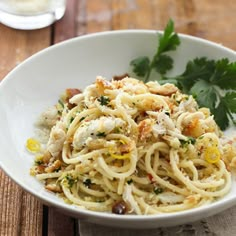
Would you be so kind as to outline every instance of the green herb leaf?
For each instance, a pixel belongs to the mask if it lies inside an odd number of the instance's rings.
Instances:
[[[58,102],[61,106],[63,109],[64,107],[64,102],[63,104],[62,100],[59,99]]]
[[[228,109],[233,113],[236,113],[236,92],[228,92],[228,94],[227,92],[223,98],[222,97],[223,102],[227,105]]]
[[[227,92],[224,97],[221,97],[221,100],[217,107],[213,111],[214,116],[217,123],[222,130],[226,129],[228,127],[230,120],[232,121],[235,126],[236,124],[235,118],[234,118],[232,113],[236,113],[236,92]]]
[[[83,183],[86,187],[90,187],[90,186],[92,183],[91,179],[85,179],[87,180],[83,181]]]
[[[172,69],[173,65],[173,60],[170,56],[164,55],[160,55],[153,63],[153,67],[157,72],[161,74],[165,74],[168,70]]]
[[[202,79],[208,81],[211,76],[212,72],[214,69],[214,61],[210,60],[208,60],[204,57],[200,58],[197,58],[192,61],[189,61],[183,74],[180,75],[173,78],[167,78],[170,79],[175,79],[179,82],[176,84],[180,85],[178,86],[184,93],[188,93],[191,88],[194,84],[196,82],[200,79]]]
[[[102,106],[108,105],[108,104],[110,101],[109,97],[105,96],[100,96],[102,97],[98,98],[98,100]]]
[[[150,65],[150,61],[148,57],[144,56],[145,57],[140,57],[135,59],[130,62],[130,65],[133,66],[133,72],[138,76],[144,77],[147,73],[148,73]]]
[[[194,95],[195,98],[200,106],[204,107],[208,107],[212,111],[215,107],[217,97],[217,93],[218,93],[212,85],[213,84],[211,84],[204,80],[199,80],[193,85],[190,91],[190,94]]]
[[[70,120],[69,124],[70,123],[71,125],[72,121],[73,123],[74,117],[71,117]]]
[[[77,182],[77,179],[73,179],[75,178],[71,175],[69,174],[68,173],[65,177],[67,183],[69,188],[70,188],[75,184],[73,183]]]
[[[196,143],[196,139],[190,136],[187,136],[189,137],[185,140],[180,140],[180,142],[183,147],[190,144],[195,144]]]
[[[159,187],[155,187],[153,190],[156,195],[157,193],[157,195],[163,192],[163,189]]]
[[[121,128],[119,127],[115,127],[113,130],[114,133],[121,133]]]
[[[229,123],[229,119],[227,115],[228,111],[226,106],[224,102],[221,101],[217,107],[217,109],[214,109],[212,113],[213,113],[214,117],[214,118],[216,122],[222,130],[224,130],[228,127]]]
[[[40,165],[44,163],[42,160],[36,160],[34,161],[35,165]]]
[[[223,58],[223,59],[216,61],[215,66],[215,70],[213,74],[210,79],[212,83],[216,84],[217,85],[222,89],[236,89],[236,62],[232,63],[231,64],[227,58]]]
[[[104,132],[97,132],[96,136],[99,137],[106,137],[106,133]]]
[[[79,121],[81,122],[82,121],[87,117],[81,117]]]
[[[130,186],[130,184],[134,182],[132,181],[134,180],[130,179],[128,181],[127,179],[127,184],[129,184]]]
[[[178,36],[174,31],[174,24],[173,20],[170,19],[165,28],[164,33],[164,34],[159,36],[159,40],[158,53],[159,55],[165,52],[172,51],[172,50],[176,50],[177,46],[180,44],[180,40]]]

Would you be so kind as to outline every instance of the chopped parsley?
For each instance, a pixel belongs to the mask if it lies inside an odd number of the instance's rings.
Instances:
[[[102,203],[106,201],[103,199],[97,199],[96,202],[98,203]]]
[[[84,120],[86,117],[81,117],[80,121],[79,119],[80,122]]]
[[[196,143],[196,139],[192,137],[189,136],[189,138],[188,136],[186,140],[180,140],[180,142],[182,146],[182,147],[187,145],[192,144],[194,145]]]
[[[74,118],[75,117],[71,117],[70,120],[70,124],[73,122]]]
[[[154,193],[158,195],[159,194],[163,192],[163,188],[158,187],[154,187],[153,192],[154,190]]]
[[[130,184],[134,182],[132,181],[134,180],[130,179],[128,181],[127,179],[127,184],[129,184],[130,186]]]
[[[69,188],[73,188],[72,187],[75,183],[76,181],[77,183],[77,179],[75,179],[72,175],[68,174],[65,176],[65,179],[67,183]]]
[[[35,165],[40,165],[44,163],[42,160],[36,160],[34,161]]]
[[[162,35],[158,35],[158,43],[156,52],[151,60],[146,56],[142,56],[135,59],[130,62],[134,73],[138,76],[145,82],[149,82],[151,71],[154,69],[161,77],[159,81],[160,84],[169,83],[173,83],[184,93],[193,95],[200,107],[208,107],[213,115],[216,122],[221,129],[225,130],[231,122],[236,126],[236,121],[233,114],[236,113],[236,88],[236,61],[231,62],[226,58],[215,60],[209,59],[205,57],[195,58],[187,63],[185,70],[182,74],[171,77],[165,77],[166,72],[173,68],[173,60],[167,53],[176,49],[180,42],[178,35],[174,31],[174,22],[170,19]]]
[[[121,128],[119,127],[115,127],[113,130],[114,133],[121,133]]]
[[[165,111],[165,114],[168,116],[170,116],[170,112],[169,111]]]
[[[53,171],[55,172],[59,172],[61,170],[61,166],[57,168]]]
[[[91,179],[85,179],[87,180],[83,181],[83,183],[86,187],[90,187],[92,183]]]
[[[59,104],[60,104],[62,108],[64,108],[64,104],[59,98],[58,103]]]
[[[102,97],[98,98],[98,100],[102,106],[104,106],[108,105],[110,101],[109,97],[105,96],[100,96]]]
[[[106,133],[104,132],[97,132],[96,136],[99,137],[106,137]]]

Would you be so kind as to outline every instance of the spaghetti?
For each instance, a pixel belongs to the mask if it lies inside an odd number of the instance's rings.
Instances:
[[[76,89],[67,89],[56,105],[43,113],[38,124],[41,131],[47,131],[49,135],[44,145],[41,138],[38,146],[36,139],[28,140],[28,150],[35,151],[35,147],[40,147],[36,154],[35,163],[31,170],[31,174],[45,183],[45,188],[56,193],[68,202],[90,210],[112,212],[119,214],[129,213],[138,214],[152,214],[181,211],[208,204],[225,195],[231,190],[231,175],[229,169],[236,167],[236,150],[231,141],[225,139],[207,108],[199,108],[193,97],[181,93],[175,86],[170,84],[160,85],[156,82],[144,83],[135,79],[127,77],[118,81],[114,80],[108,81],[101,77],[97,77],[95,83],[85,88],[83,92]],[[33,150],[30,150],[33,142]]]

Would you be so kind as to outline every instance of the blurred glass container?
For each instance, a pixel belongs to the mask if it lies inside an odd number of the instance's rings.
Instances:
[[[10,27],[17,29],[30,30],[43,28],[50,25],[54,22],[62,18],[65,12],[66,6],[66,0],[0,0],[0,23],[4,24]]]

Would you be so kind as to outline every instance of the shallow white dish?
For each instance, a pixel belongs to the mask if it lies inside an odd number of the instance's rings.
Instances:
[[[33,162],[33,156],[28,153],[25,149],[25,142],[33,133],[33,124],[41,112],[51,105],[55,104],[60,94],[67,88],[83,88],[94,81],[96,76],[100,75],[110,78],[115,75],[119,75],[128,71],[129,67],[129,62],[137,56],[146,55],[152,56],[156,50],[157,32],[144,30],[129,30],[127,31],[117,31],[88,35],[69,40],[41,51],[18,66],[0,83],[0,102],[1,106],[0,115],[0,127],[1,131],[0,142],[0,166],[13,180],[23,188],[47,204],[55,206],[66,213],[95,223],[120,227],[135,228],[150,228],[176,225],[198,220],[222,211],[236,204],[236,181],[234,177],[232,191],[222,199],[210,205],[194,209],[176,213],[147,216],[125,215],[117,215],[106,213],[99,213],[86,210],[82,210],[74,206],[67,204],[52,193],[45,190],[43,185],[34,178],[29,175],[29,170]],[[214,43],[204,40],[184,35],[180,35],[181,39],[181,46],[172,54],[175,60],[175,65],[174,70],[170,73],[175,74],[183,71],[187,61],[196,57],[204,56],[214,59],[226,57],[233,61],[236,61],[236,52]]]

